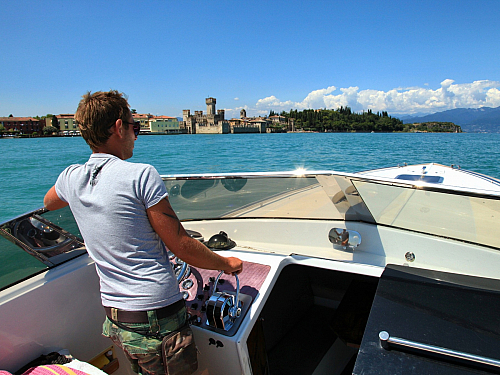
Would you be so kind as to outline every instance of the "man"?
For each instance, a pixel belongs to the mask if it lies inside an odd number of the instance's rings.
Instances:
[[[139,124],[134,122],[128,103],[121,93],[113,91],[86,94],[80,102],[75,117],[83,137],[93,152],[86,164],[69,166],[59,176],[56,183],[47,193],[44,199],[44,206],[50,210],[59,209],[69,204],[86,244],[87,251],[94,261],[100,280],[101,301],[106,310],[107,318],[103,325],[103,334],[123,348],[135,371],[144,374],[164,374],[163,366],[159,352],[161,341],[123,329],[130,328],[163,334],[176,330],[185,324],[186,310],[164,245],[182,260],[196,267],[221,270],[229,274],[236,274],[242,271],[242,262],[239,258],[219,256],[187,234],[169,203],[167,190],[157,171],[150,165],[124,161],[133,155],[134,144],[140,129]]]

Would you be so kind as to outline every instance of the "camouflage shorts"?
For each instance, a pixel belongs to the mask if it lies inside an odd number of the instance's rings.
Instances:
[[[132,371],[146,375],[164,375],[165,373],[161,355],[161,340],[153,338],[149,338],[143,335],[120,328],[114,324],[106,317],[103,327],[103,335],[110,338],[115,344],[123,349],[132,366]],[[186,308],[184,307],[176,313],[170,316],[157,321],[159,329],[158,331],[161,335],[165,335],[182,327],[186,321]],[[137,330],[150,330],[152,326],[148,323],[132,324],[127,323],[126,326]],[[158,332],[155,328],[154,332]]]

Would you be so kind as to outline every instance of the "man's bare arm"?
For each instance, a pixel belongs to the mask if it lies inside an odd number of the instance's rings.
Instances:
[[[55,186],[52,186],[46,194],[44,198],[44,206],[49,210],[56,210],[64,207],[68,205],[69,204],[65,202],[60,199],[55,190]]]
[[[184,261],[194,266],[207,269],[222,270],[226,273],[240,273],[242,269],[242,261],[234,257],[223,257],[213,252],[200,242],[188,235],[170,204],[167,197],[157,204],[147,209],[148,218],[153,228],[163,241],[169,250]]]

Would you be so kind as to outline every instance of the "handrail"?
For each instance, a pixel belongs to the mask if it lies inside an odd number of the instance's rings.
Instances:
[[[391,337],[387,331],[381,331],[379,334],[380,343],[382,347],[387,350],[391,349],[391,346],[396,349],[400,347],[411,349],[423,355],[436,355],[447,360],[457,360],[463,362],[464,364],[486,366],[493,369],[498,372],[500,369],[500,360],[490,358],[454,350],[413,341],[396,337]]]

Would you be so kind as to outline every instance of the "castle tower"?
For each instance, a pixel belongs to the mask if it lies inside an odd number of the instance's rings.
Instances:
[[[207,98],[206,99],[207,111],[207,115],[215,115],[216,113],[215,106],[216,108],[216,99],[211,97]]]
[[[183,110],[183,121],[187,121],[190,116],[190,110]]]
[[[245,109],[241,109],[240,114],[240,118],[244,118],[248,117],[246,115],[246,111]]]

